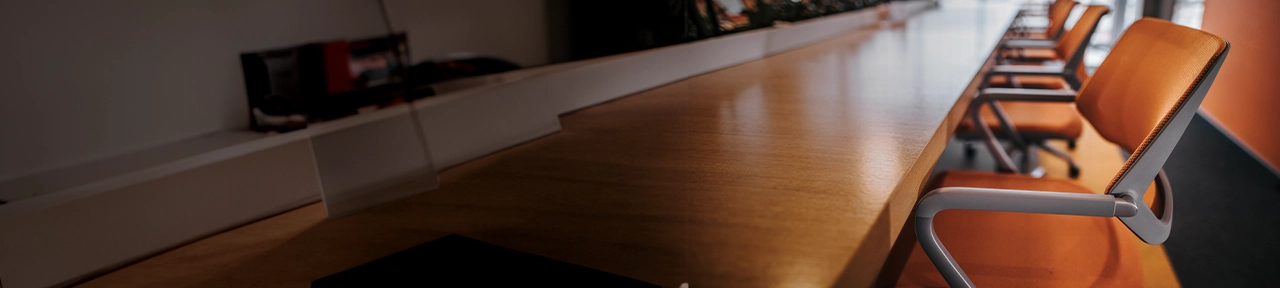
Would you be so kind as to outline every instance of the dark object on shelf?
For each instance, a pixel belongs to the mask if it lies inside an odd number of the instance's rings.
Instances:
[[[471,77],[504,72],[520,69],[519,65],[502,59],[491,57],[474,57],[461,59],[447,60],[437,62],[429,61],[423,62],[413,66],[409,71],[410,82],[423,84],[444,81],[453,79]]]
[[[553,62],[573,61],[648,49],[682,43],[711,36],[712,26],[697,16],[699,9],[695,0],[611,0],[607,1],[591,0],[550,0],[547,4],[548,9],[549,29],[553,50],[562,51],[563,55],[555,56]]]
[[[812,0],[808,1],[776,1],[768,2],[767,6],[771,6],[778,11],[778,17],[774,20],[783,21],[799,21],[839,13],[858,10],[875,6],[882,3],[890,2],[890,0]]]
[[[648,49],[689,42],[727,34],[774,26],[775,21],[797,21],[873,7],[890,0],[671,0],[664,1],[645,0],[548,0],[549,29],[554,62],[573,61]]]
[[[381,37],[348,42],[336,41],[308,44],[296,47],[241,54],[241,61],[250,110],[251,129],[259,131],[287,131],[305,128],[307,123],[339,118],[354,114],[362,107],[390,105],[404,101],[406,97],[412,98],[430,94],[430,91],[406,89],[414,85],[406,82],[404,76],[408,61],[407,38],[403,33],[389,37]]]
[[[660,287],[655,285],[589,268],[515,250],[452,234],[314,281],[312,287],[320,288],[335,287]]]

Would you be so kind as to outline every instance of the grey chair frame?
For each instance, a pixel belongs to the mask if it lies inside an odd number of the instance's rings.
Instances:
[[[1087,194],[1043,191],[956,187],[935,189],[922,197],[914,212],[917,237],[923,249],[951,287],[975,287],[972,282],[939,240],[933,228],[933,218],[940,211],[955,209],[979,210],[1106,217],[1117,217],[1139,238],[1149,244],[1160,244],[1167,240],[1173,219],[1173,194],[1167,177],[1161,169],[1192,119],[1216,77],[1231,47],[1228,42],[1225,49],[1212,65],[1206,77],[1197,83],[1188,100],[1174,107],[1174,116],[1162,127],[1157,127],[1154,140],[1132,157],[1137,157],[1113,184],[1106,194]],[[1024,91],[991,91],[987,97],[1009,101],[1074,101],[1074,95]],[[1158,216],[1142,201],[1152,179],[1156,179],[1157,192],[1162,194],[1163,214]]]
[[[1042,31],[1044,27],[1034,27],[1026,26],[1023,22],[1026,17],[1047,17],[1049,13],[1048,9],[1052,6],[1053,0],[1048,3],[1040,4],[1029,4],[1022,6],[1015,16],[1014,22],[1011,27],[1009,34],[1015,35],[1014,38],[1025,38],[1023,34]],[[1063,34],[1065,29],[1060,29],[1055,35],[1048,35],[1047,41],[1056,41]],[[1068,17],[1061,20],[1061,25],[1065,25]],[[1080,5],[1079,1],[1074,3],[1076,6]],[[1076,8],[1073,5],[1072,9]],[[1038,31],[1036,28],[1040,28]]]

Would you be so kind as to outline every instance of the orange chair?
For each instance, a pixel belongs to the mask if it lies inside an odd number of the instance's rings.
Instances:
[[[1056,0],[1046,7],[1024,7],[1024,9],[1020,10],[1008,34],[1013,38],[1054,40],[1058,39],[1072,10],[1077,3],[1072,0]],[[1044,16],[1048,18],[1047,26],[1042,29],[1036,29],[1040,27],[1031,27],[1025,24],[1026,18]]]
[[[1133,153],[1102,195],[1069,180],[1028,177],[1024,175],[952,170],[940,175],[932,182],[943,187],[924,194],[915,209],[915,234],[919,240],[895,283],[901,286],[934,286],[971,287],[975,284],[1016,287],[1142,287],[1142,268],[1132,240],[1126,234],[1132,233],[1145,242],[1158,245],[1167,239],[1173,218],[1173,196],[1162,168],[1209,89],[1230,48],[1228,42],[1212,34],[1160,20],[1144,19],[1135,22],[1118,42],[1094,76],[1076,93],[1058,92],[1046,93],[1000,88],[984,89],[978,100],[1061,102],[1075,102],[1079,115],[1093,123],[1102,137]]]
[[[970,116],[959,123],[956,132],[957,138],[964,140],[999,138],[1011,141],[1025,157],[1024,165],[1015,165],[1008,151],[997,141],[987,141],[987,145],[1002,170],[1038,175],[1038,165],[1035,161],[1036,149],[1042,148],[1068,162],[1070,175],[1075,178],[1079,172],[1079,167],[1066,153],[1044,143],[1051,139],[1062,139],[1072,143],[1079,138],[1083,130],[1083,123],[1075,114],[1072,103],[1013,102],[990,102],[971,108]],[[1039,53],[1048,54],[1053,59],[1063,60],[1060,66],[1000,65],[994,66],[986,76],[985,87],[1054,89],[1055,90],[1076,90],[1088,76],[1083,65],[1084,51],[1101,18],[1110,12],[1108,7],[1099,5],[1089,5],[1072,28],[1050,48],[1032,48],[1049,51]],[[980,129],[974,125],[973,117],[981,117],[987,127]],[[974,153],[972,146],[966,146],[966,155],[971,157]],[[993,134],[993,130],[1001,130],[1002,134]]]
[[[1006,39],[1000,44],[1001,54],[997,62],[1003,65],[994,66],[984,83],[989,87],[1019,87],[1049,89],[1078,89],[1087,75],[1083,63],[1084,53],[1101,19],[1111,11],[1105,5],[1088,5],[1073,27],[1055,41],[1046,40]]]

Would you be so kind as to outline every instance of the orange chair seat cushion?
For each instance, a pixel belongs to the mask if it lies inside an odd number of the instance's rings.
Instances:
[[[1132,235],[1121,222],[1113,217],[1095,217],[964,210],[948,210],[937,214],[934,219],[935,230],[943,244],[952,254],[962,269],[978,287],[1143,287],[1142,264]],[[972,171],[950,171],[939,175],[935,185],[942,187],[977,187],[1087,193],[1093,193],[1073,181],[1062,179],[1038,178],[1022,175]],[[918,287],[946,287],[945,281],[917,242],[897,282],[897,286]]]
[[[1058,90],[1067,89],[1069,85],[1062,77],[1058,76],[1027,75],[1010,77],[1005,75],[995,75],[988,78],[987,85],[994,88],[1024,88],[1041,89]],[[1013,85],[1015,81],[1019,85]],[[1012,78],[1014,82],[1009,81]]]
[[[1078,139],[1082,134],[1084,122],[1076,110],[1073,103],[1047,102],[1001,101],[1001,105],[1018,132],[1027,135],[1036,135],[1043,137],[1070,139]],[[989,105],[983,105],[981,115],[988,126],[999,136],[1003,131],[998,120]],[[970,134],[978,132],[971,118],[967,114],[957,126],[956,134]]]
[[[1007,58],[1042,61],[1059,60],[1065,60],[1059,56],[1057,51],[1053,49],[1043,48],[1026,48],[1024,49],[1005,49],[1002,52],[1003,58]]]

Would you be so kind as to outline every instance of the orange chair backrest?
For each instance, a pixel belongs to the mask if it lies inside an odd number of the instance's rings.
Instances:
[[[1129,151],[1136,153],[1142,145],[1180,102],[1185,100],[1199,80],[1204,77],[1215,60],[1225,51],[1226,41],[1209,33],[1150,18],[1144,18],[1134,23],[1117,42],[1106,59],[1081,89],[1077,101],[1077,108],[1095,127],[1103,137]]]
[[[1065,25],[1065,23],[1076,3],[1074,0],[1057,0],[1050,5],[1048,12],[1048,16],[1049,22],[1046,31],[1048,37],[1052,38],[1057,36],[1061,32]]]
[[[1067,67],[1078,66],[1077,73],[1077,79],[1084,81],[1088,76],[1082,66],[1084,48],[1088,43],[1102,17],[1109,12],[1109,7],[1101,5],[1089,5],[1071,29],[1064,33],[1055,45],[1055,50],[1062,59],[1068,59]]]

